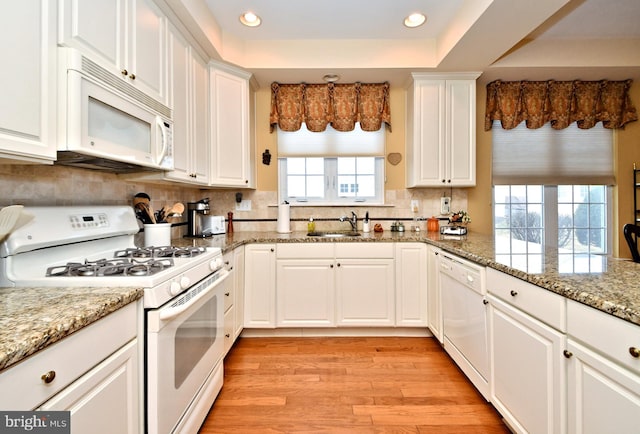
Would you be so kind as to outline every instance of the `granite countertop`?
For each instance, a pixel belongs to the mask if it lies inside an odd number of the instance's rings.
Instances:
[[[224,253],[240,245],[251,243],[323,242],[423,242],[434,245],[444,250],[479,264],[493,268],[573,300],[577,301],[640,326],[640,263],[599,255],[571,254],[559,254],[558,249],[547,249],[540,255],[513,255],[496,253],[496,244],[493,236],[469,232],[468,236],[444,238],[437,233],[425,232],[396,232],[368,233],[354,237],[330,238],[308,237],[305,232],[295,232],[284,234],[273,232],[246,232],[242,231],[200,239],[185,238],[176,242],[185,245],[195,245],[221,247]]]
[[[39,287],[19,288],[0,288],[0,372],[32,354],[37,352],[128,304],[137,300],[143,296],[143,290],[139,288],[63,288]]]
[[[471,233],[464,237],[443,239],[439,234],[424,232],[386,232],[380,233],[369,233],[354,237],[332,238],[307,237],[305,232],[282,233],[272,232],[238,232],[205,238],[184,238],[171,240],[177,246],[203,246],[220,247],[224,253],[244,244],[256,243],[381,242],[425,242],[476,263],[496,269],[571,299],[585,304],[640,326],[640,265],[629,260],[593,255],[561,255],[557,250],[547,249],[543,255],[517,255],[497,254],[493,236]],[[0,288],[0,371],[52,344],[143,296],[143,288],[53,288],[35,287],[31,288]],[[526,265],[513,265],[519,261]]]

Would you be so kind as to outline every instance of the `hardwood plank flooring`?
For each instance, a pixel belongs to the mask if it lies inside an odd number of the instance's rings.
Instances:
[[[351,434],[378,433],[509,433],[500,416],[482,397],[433,338],[362,337],[295,338],[240,338],[225,359],[225,374],[224,385],[199,434],[254,433],[347,433]]]

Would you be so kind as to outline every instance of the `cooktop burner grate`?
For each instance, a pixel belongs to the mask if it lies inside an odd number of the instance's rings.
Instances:
[[[157,273],[174,265],[172,258],[152,258],[146,259],[124,258],[117,258],[113,259],[102,259],[94,261],[86,261],[83,263],[72,262],[58,266],[49,267],[46,272],[47,277],[63,276],[80,277],[102,276],[106,277],[117,276],[149,276]]]
[[[185,247],[163,246],[158,247],[128,248],[123,250],[119,250],[114,253],[114,258],[165,258],[169,257],[184,258],[194,257],[206,252],[206,247]]]

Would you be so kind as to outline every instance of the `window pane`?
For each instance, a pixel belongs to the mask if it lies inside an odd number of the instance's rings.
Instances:
[[[341,197],[353,197],[357,192],[356,176],[338,176],[338,192]]]
[[[324,176],[307,176],[307,192],[306,196],[309,197],[323,198],[325,196],[324,191]]]
[[[300,174],[304,175],[306,171],[305,158],[286,158],[287,166],[287,173],[290,174],[296,174],[294,175]]]
[[[324,174],[324,158],[306,158],[307,170],[307,174],[322,175]]]
[[[558,195],[558,203],[569,203],[573,202],[573,190],[572,186],[566,185],[560,185],[557,187]]]
[[[358,175],[358,196],[363,197],[375,197],[375,175]]]
[[[338,174],[356,174],[356,157],[342,157],[337,159],[338,161]]]
[[[371,175],[375,174],[375,157],[357,157],[357,173],[360,175],[364,174]]]
[[[287,176],[287,191],[289,197],[306,197],[305,184],[305,176]]]
[[[511,200],[512,202],[515,198],[519,202],[524,202],[526,201],[526,197],[527,187],[524,185],[512,185],[511,188],[510,197],[511,195]]]
[[[498,185],[494,186],[494,191],[495,203],[508,203],[510,202],[509,198],[510,194],[510,186]]]
[[[543,186],[539,185],[531,185],[527,186],[527,202],[530,203],[542,203],[543,201]]]

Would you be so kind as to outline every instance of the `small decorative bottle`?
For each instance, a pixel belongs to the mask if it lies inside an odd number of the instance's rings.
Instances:
[[[315,232],[315,223],[312,217],[310,217],[308,222],[307,229],[308,233],[312,233]]]

